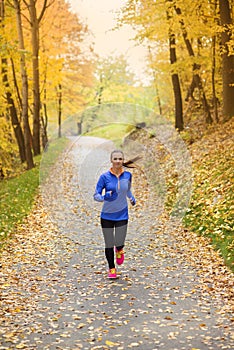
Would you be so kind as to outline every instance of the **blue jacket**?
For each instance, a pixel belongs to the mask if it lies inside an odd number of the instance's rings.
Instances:
[[[94,200],[100,202],[104,202],[101,213],[101,218],[114,221],[127,220],[128,218],[128,207],[127,198],[132,199],[135,203],[135,199],[131,191],[131,186],[132,176],[130,172],[124,170],[118,177],[110,170],[102,174],[99,179],[97,183],[95,192],[94,196]]]

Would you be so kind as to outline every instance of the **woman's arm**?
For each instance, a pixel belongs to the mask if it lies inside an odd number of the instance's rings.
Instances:
[[[95,201],[102,202],[104,201],[104,196],[102,194],[103,190],[105,186],[105,184],[103,176],[101,175],[97,183],[95,192],[93,197]]]
[[[105,193],[106,194],[102,195],[103,190],[106,189],[106,185],[104,176],[102,175],[101,175],[96,186],[96,188],[93,198],[94,196],[94,200],[99,202],[108,201],[110,202],[115,200],[117,197],[118,196],[116,191],[105,191]]]
[[[130,203],[133,205],[137,204],[136,203],[135,197],[133,195],[131,191],[131,184],[132,180],[132,176],[130,173],[129,186],[127,193],[127,197],[130,199]]]
[[[131,191],[132,176],[132,175],[130,172],[129,174],[128,186],[127,197],[130,199],[133,195]]]

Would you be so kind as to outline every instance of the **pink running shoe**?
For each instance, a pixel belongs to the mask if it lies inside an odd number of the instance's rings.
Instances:
[[[117,277],[116,268],[111,268],[113,269],[110,269],[108,274],[108,278],[112,279],[116,279]]]
[[[124,252],[122,248],[119,252],[117,249],[115,249],[116,253],[116,263],[119,265],[123,264],[124,260]]]

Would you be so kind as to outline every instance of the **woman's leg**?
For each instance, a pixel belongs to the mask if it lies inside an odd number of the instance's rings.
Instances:
[[[114,257],[114,248],[105,248],[105,255],[108,263],[109,269],[115,268]]]
[[[114,257],[114,222],[109,220],[106,220],[101,218],[101,225],[105,243],[105,254],[109,267],[109,269],[115,268]]]
[[[124,247],[127,231],[128,224],[128,220],[123,220],[119,221],[116,221],[115,224],[115,245],[117,250],[119,251]]]

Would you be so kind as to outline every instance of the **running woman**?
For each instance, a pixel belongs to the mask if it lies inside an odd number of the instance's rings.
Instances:
[[[124,153],[120,150],[113,150],[110,157],[112,166],[109,170],[101,175],[97,183],[94,198],[97,202],[103,202],[103,205],[101,213],[101,225],[105,243],[105,254],[109,267],[108,278],[113,279],[117,278],[117,274],[114,259],[114,255],[116,252],[116,264],[121,265],[124,261],[124,245],[127,232],[128,220],[128,207],[127,198],[129,199],[131,204],[135,205],[136,201],[131,191],[132,174],[128,171],[124,171],[124,166],[131,167],[128,165],[133,163],[136,159],[124,163]]]

